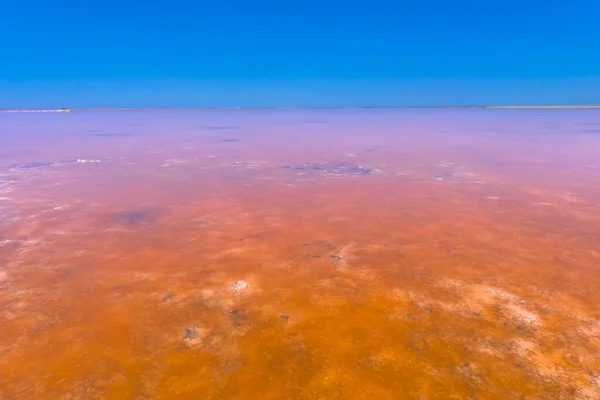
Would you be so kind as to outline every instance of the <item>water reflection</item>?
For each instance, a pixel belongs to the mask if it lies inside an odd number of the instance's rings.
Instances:
[[[8,133],[0,138],[3,156],[0,160],[0,398],[196,398],[413,399],[600,398],[600,313],[598,309],[600,200],[599,137],[581,125],[600,118],[595,110],[357,110],[274,110],[123,112],[74,112],[62,115],[0,115],[0,123]],[[111,140],[90,137],[101,133]],[[216,139],[215,130],[228,134]]]

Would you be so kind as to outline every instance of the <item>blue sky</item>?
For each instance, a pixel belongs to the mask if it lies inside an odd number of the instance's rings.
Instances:
[[[547,1],[396,1],[346,2],[309,0],[294,2],[254,1],[167,1],[8,1],[0,15],[0,107],[57,106],[83,107],[166,106],[421,105],[454,104],[521,104],[600,103],[600,3],[592,0]]]

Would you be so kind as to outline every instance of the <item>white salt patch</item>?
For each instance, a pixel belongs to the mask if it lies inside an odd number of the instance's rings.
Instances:
[[[507,292],[500,289],[492,288],[488,288],[488,292],[500,298],[520,303],[524,302],[522,301],[524,300],[517,296]]]
[[[530,325],[538,325],[538,316],[533,313],[523,308],[513,304],[506,307],[506,308],[513,316],[515,318],[521,321]]]
[[[230,284],[230,290],[237,292],[240,292],[248,288],[249,286],[250,285],[246,282],[242,280],[238,280]]]

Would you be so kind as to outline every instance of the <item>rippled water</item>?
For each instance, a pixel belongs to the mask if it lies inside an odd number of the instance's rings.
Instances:
[[[0,114],[0,398],[19,399],[600,399],[600,137],[594,128],[600,121],[599,110],[357,110],[289,110],[73,112],[66,114]]]

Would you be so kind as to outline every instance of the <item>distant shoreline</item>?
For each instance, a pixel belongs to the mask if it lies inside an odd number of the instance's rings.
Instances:
[[[162,107],[120,108],[0,108],[0,113],[14,113],[29,112],[33,113],[40,112],[61,112],[84,111],[175,111],[230,110],[259,110],[314,109],[600,109],[600,104],[598,105],[484,105],[462,106],[344,106],[300,107]]]

